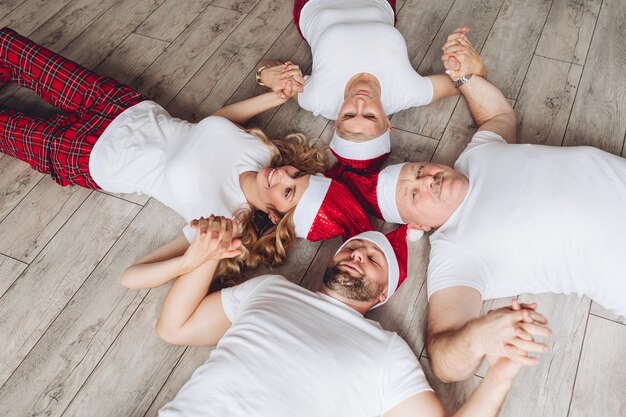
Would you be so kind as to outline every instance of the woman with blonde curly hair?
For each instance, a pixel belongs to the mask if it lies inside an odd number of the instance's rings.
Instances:
[[[142,193],[152,196],[177,212],[188,221],[205,216],[235,217],[238,221],[237,236],[221,270],[223,278],[236,278],[243,268],[256,266],[261,262],[273,265],[283,261],[287,250],[297,235],[310,238],[310,232],[298,233],[298,218],[310,223],[311,213],[297,214],[295,209],[301,199],[312,200],[310,183],[318,183],[310,177],[324,170],[324,154],[301,135],[291,135],[281,141],[272,142],[258,129],[246,130],[240,126],[255,115],[281,104],[297,91],[298,85],[288,80],[278,93],[271,92],[224,107],[198,123],[191,123],[173,117],[158,104],[112,79],[98,75],[50,51],[9,29],[0,29],[0,82],[15,82],[30,89],[66,113],[50,118],[41,118],[6,109],[0,109],[0,151],[28,162],[36,170],[47,173],[60,185],[75,185],[118,193]],[[180,236],[125,270],[121,281],[128,287],[142,287],[159,285],[180,274],[180,257],[195,237],[195,229],[188,225]]]

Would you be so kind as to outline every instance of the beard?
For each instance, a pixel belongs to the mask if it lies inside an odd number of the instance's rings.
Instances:
[[[336,266],[327,269],[324,275],[323,282],[326,287],[342,296],[355,301],[368,302],[376,300],[382,293],[385,288],[385,284],[377,284],[367,280],[365,276],[359,274],[353,275],[341,270]]]

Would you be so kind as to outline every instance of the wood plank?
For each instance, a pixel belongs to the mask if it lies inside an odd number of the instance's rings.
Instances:
[[[183,116],[195,121],[202,119],[223,106],[258,62],[280,35],[292,20],[292,3],[279,0],[262,0],[257,5],[186,85],[168,106],[168,111],[176,116]]]
[[[77,38],[70,43],[62,52],[64,56],[88,68],[93,68],[99,63],[112,51],[154,11],[166,0],[121,0],[112,7],[102,14]]]
[[[154,329],[162,304],[170,285],[150,291],[111,346],[104,357],[73,399],[65,411],[63,416],[87,416],[97,409],[100,416],[143,416],[172,371],[185,349],[184,347],[169,345],[159,339]]]
[[[176,0],[167,0],[136,29],[135,33],[142,35],[151,37],[169,42],[173,42],[198,15],[205,10],[212,0],[190,0],[183,2]]]
[[[158,410],[174,398],[182,386],[189,380],[196,369],[207,361],[213,348],[205,347],[200,348],[196,347],[190,347],[185,352],[173,371],[169,376],[148,410],[145,415],[147,416],[157,416]]]
[[[214,0],[211,4],[217,7],[221,7],[236,11],[243,13],[247,13],[251,11],[259,2],[259,0]]]
[[[52,116],[60,111],[42,99],[34,92],[27,88],[19,86],[16,84],[10,84],[7,87],[0,99],[4,105],[12,110],[19,111],[31,116],[42,117]]]
[[[51,177],[45,176],[0,224],[0,252],[26,263],[31,263],[38,254],[43,249],[89,195],[92,191],[79,187],[61,187],[55,184]]]
[[[0,27],[9,27],[15,30],[22,35],[27,36],[31,33],[51,16],[68,4],[72,0],[27,0],[0,20]]]
[[[0,18],[3,18],[21,4],[22,4],[26,1],[24,0],[3,0],[0,4]]]
[[[170,102],[216,50],[236,27],[244,16],[237,12],[209,6],[198,17],[171,45],[137,80],[133,86],[145,95],[165,106]],[[172,65],[175,61],[176,65]]]
[[[605,1],[601,9],[587,60],[571,115],[564,142],[567,145],[591,145],[619,155],[622,151],[626,129],[626,97],[623,93],[626,89],[626,79],[623,75],[623,69],[626,64],[626,34],[623,23],[626,19],[626,8],[621,1]]]
[[[626,316],[622,316],[618,315],[612,311],[607,309],[603,307],[599,304],[595,302],[592,302],[591,310],[591,314],[610,320],[626,325]]]
[[[0,414],[57,416],[63,414],[65,409],[106,352],[146,295],[149,290],[128,290],[119,285],[119,278],[123,269],[138,258],[171,240],[179,233],[184,223],[176,213],[152,199],[123,234],[66,307],[53,322],[0,391]],[[129,375],[129,368],[122,374]]]
[[[579,0],[575,1],[565,0],[554,0],[549,14],[537,46],[535,53],[547,57],[584,65],[602,1],[603,0]]]
[[[0,219],[4,219],[43,177],[44,175],[31,168],[28,164],[10,156],[6,156],[0,160]]]
[[[39,27],[33,32],[29,36],[32,40],[56,52],[62,51],[65,47],[83,32],[92,22],[115,4],[119,0],[73,0]]]
[[[507,98],[516,99],[524,79],[534,51],[549,11],[552,0],[531,0],[523,2],[512,0],[505,0],[483,49],[482,54],[489,71],[489,80],[498,87]]]
[[[494,22],[502,4],[503,0],[482,0],[478,2],[470,0],[461,0],[455,2],[417,70],[421,75],[442,74],[444,70],[441,58],[442,53],[441,48],[448,35],[461,26],[467,26],[471,28],[469,37],[477,51],[481,50],[484,43]],[[437,139],[441,138],[459,97],[452,97],[424,106],[405,110],[393,116],[392,121],[392,126],[405,130],[417,133]]]
[[[580,66],[535,55],[532,61],[515,107],[518,118],[518,142],[560,146],[563,139],[583,68]]]
[[[595,416],[618,417],[626,415],[626,396],[624,396],[624,386],[626,386],[626,365],[623,359],[626,354],[626,326],[621,325],[592,315],[589,319],[586,335],[570,408],[568,416],[573,417]]]
[[[0,299],[0,337],[6,343],[0,354],[0,385],[4,383],[39,339],[54,319],[63,309],[139,210],[136,205],[98,193],[93,193],[70,220],[66,223],[53,240],[38,256],[15,284]]]
[[[4,295],[8,288],[10,288],[19,276],[26,268],[28,265],[17,260],[8,257],[0,253],[0,298]]]
[[[501,411],[501,417],[535,416],[540,417],[566,416],[570,402],[585,333],[585,326],[591,300],[573,295],[566,296],[553,294],[544,294],[540,295],[520,295],[520,301],[525,303],[538,302],[538,310],[548,318],[550,327],[554,333],[553,337],[545,341],[548,345],[551,351],[540,356],[540,364],[535,367],[523,369],[514,381],[512,389]]]

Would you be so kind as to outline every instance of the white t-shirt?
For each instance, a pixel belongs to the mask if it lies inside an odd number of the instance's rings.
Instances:
[[[268,275],[252,279],[235,287],[223,290],[221,295],[224,311],[233,325],[225,334],[212,352],[208,361],[196,370],[174,399],[160,410],[160,417],[226,416],[233,417],[265,416],[280,417],[339,416],[343,417],[380,415],[411,396],[430,389],[414,353],[397,334],[383,330],[378,323],[364,318],[361,314],[337,300],[318,292],[314,293],[290,282],[281,276]]]
[[[171,117],[164,108],[152,101],[143,101],[125,111],[113,120],[97,141],[91,153],[89,163],[90,173],[97,184],[106,191],[120,193],[140,193],[152,196],[177,212],[188,222],[201,216],[207,217],[212,214],[230,217],[247,203],[239,182],[239,174],[248,171],[256,171],[270,164],[270,151],[259,138],[244,131],[225,118],[214,116],[208,117],[196,124]],[[190,243],[195,237],[195,231],[186,225],[184,232]]]
[[[381,100],[387,115],[412,107],[428,104],[432,101],[433,88],[430,80],[419,75],[413,68],[409,60],[405,41],[402,35],[394,26],[394,13],[387,0],[312,0],[302,8],[299,24],[303,35],[311,47],[313,60],[312,73],[308,76],[304,90],[297,98],[301,107],[331,120],[335,120],[343,103],[345,86],[350,78],[359,73],[366,72],[376,76],[381,86]]]
[[[497,134],[483,131],[477,133],[455,164],[455,168],[469,178],[469,191],[463,202],[443,226],[430,236],[431,254],[428,272],[428,295],[451,286],[469,286],[479,291],[485,299],[513,296],[522,293],[575,293],[587,296],[608,308],[626,315],[626,160],[595,148],[587,147],[559,147],[524,144],[508,144]]]

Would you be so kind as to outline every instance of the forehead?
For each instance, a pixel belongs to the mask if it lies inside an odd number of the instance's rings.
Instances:
[[[386,265],[387,260],[385,255],[378,245],[368,240],[362,239],[352,239],[344,245],[344,247],[336,254],[343,254],[353,252],[355,249],[362,248],[366,250],[369,253],[380,256],[384,260]]]

